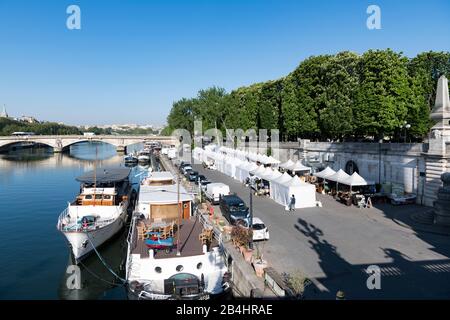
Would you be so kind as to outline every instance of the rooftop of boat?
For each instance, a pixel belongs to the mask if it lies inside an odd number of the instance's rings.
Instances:
[[[175,245],[169,254],[165,252],[165,250],[160,249],[155,250],[154,259],[160,259],[176,257],[185,257],[199,255],[203,254],[203,244],[199,237],[205,228],[198,218],[193,217],[187,220],[182,220],[180,229],[174,232]],[[137,232],[135,232],[132,241],[132,254],[140,254],[141,258],[149,258],[149,249],[143,240],[138,238]],[[207,248],[210,250],[218,245],[217,240],[212,236],[212,241]],[[179,233],[180,243],[180,256],[177,256],[176,240]],[[150,219],[141,220],[147,225],[151,225],[152,221]]]
[[[89,184],[97,183],[98,184],[103,184],[119,182],[127,179],[131,171],[131,168],[99,168],[99,169],[86,172],[82,175],[76,178],[76,180],[82,183]]]

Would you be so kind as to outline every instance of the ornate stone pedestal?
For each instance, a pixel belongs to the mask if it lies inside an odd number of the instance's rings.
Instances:
[[[434,203],[435,224],[447,226],[450,226],[450,172],[442,174],[441,179],[444,185],[438,189],[437,197],[438,199]]]

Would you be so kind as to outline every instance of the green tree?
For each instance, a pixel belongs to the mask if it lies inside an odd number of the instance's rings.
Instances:
[[[356,95],[354,108],[356,132],[363,136],[373,136],[377,139],[384,137],[386,135],[393,135],[398,132],[400,127],[405,120],[408,110],[408,106],[412,91],[410,90],[407,66],[408,59],[401,54],[388,49],[386,50],[370,50],[362,56],[361,65],[361,82]]]

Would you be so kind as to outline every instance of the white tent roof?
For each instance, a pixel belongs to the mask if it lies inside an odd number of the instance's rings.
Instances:
[[[280,162],[280,161],[276,159],[272,156],[269,156],[268,159],[268,161],[269,159],[268,164],[279,164]]]
[[[251,171],[255,170],[259,167],[255,164],[257,163],[251,162],[249,162],[248,167],[247,165],[246,170],[250,172]]]
[[[265,170],[266,169],[262,166],[258,166],[256,169],[252,170],[250,170],[250,174],[251,173],[259,177],[264,174]]]
[[[350,177],[348,174],[341,169],[339,171],[332,175],[325,178],[328,180],[340,183],[346,179]]]
[[[375,184],[373,182],[369,181],[366,180],[362,177],[356,172],[353,173],[353,174],[346,179],[342,181],[340,181],[340,183],[351,186],[362,186]]]
[[[305,183],[302,182],[298,176],[295,176],[291,178],[292,179],[284,183],[285,186],[290,187],[301,186],[305,184]]]
[[[260,175],[261,178],[267,180],[272,176],[273,172],[272,168],[266,167],[262,173]]]
[[[269,174],[271,175],[266,177],[266,180],[271,181],[273,181],[281,177],[282,175],[282,173],[277,170],[272,170],[271,174]]]
[[[289,159],[289,160],[281,164],[280,165],[281,168],[286,168],[295,164],[294,163],[293,161]]]
[[[291,180],[292,178],[289,174],[285,172],[286,173],[284,173],[278,178],[273,181],[279,184],[283,184]]]
[[[315,173],[314,172],[314,176],[321,178],[325,178],[329,176],[334,175],[336,172],[328,166],[323,170],[319,172]]]
[[[309,171],[312,169],[309,167],[307,167],[303,165],[300,161],[297,161],[296,163],[291,166],[290,166],[286,168],[294,172],[303,171]]]

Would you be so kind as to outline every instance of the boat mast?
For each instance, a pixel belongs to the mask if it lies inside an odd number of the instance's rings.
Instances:
[[[180,193],[180,183],[181,181],[179,173],[177,173],[177,197],[178,213],[178,217],[177,236],[177,254],[175,255],[179,256],[181,255],[180,248],[180,238],[181,220],[180,218],[181,214]]]
[[[96,204],[96,189],[97,175],[96,177],[97,166],[98,148],[98,147],[96,144],[96,149],[94,165],[94,191],[93,198],[94,208]]]

